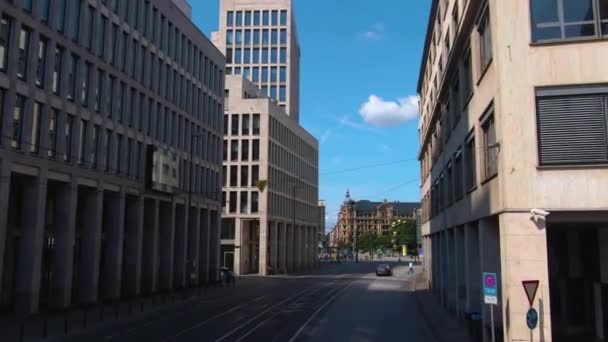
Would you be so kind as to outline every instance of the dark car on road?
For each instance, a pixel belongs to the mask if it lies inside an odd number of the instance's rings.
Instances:
[[[389,265],[385,264],[381,264],[377,266],[376,271],[376,275],[379,276],[392,276],[393,273],[391,268]]]

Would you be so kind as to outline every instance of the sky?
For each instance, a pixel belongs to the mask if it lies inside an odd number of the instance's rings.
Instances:
[[[301,49],[300,124],[319,140],[319,198],[327,202],[326,231],[332,230],[347,189],[355,200],[419,202],[420,167],[416,157],[419,148],[418,131],[418,110],[416,90],[430,4],[429,0],[293,0]],[[209,37],[218,26],[219,12],[219,0],[189,0],[193,10],[193,21]]]

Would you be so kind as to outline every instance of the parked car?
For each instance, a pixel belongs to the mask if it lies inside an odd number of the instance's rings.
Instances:
[[[391,268],[389,265],[385,264],[381,264],[377,266],[376,271],[376,275],[379,276],[392,276],[393,273]]]

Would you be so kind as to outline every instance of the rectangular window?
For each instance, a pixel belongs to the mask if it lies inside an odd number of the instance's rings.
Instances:
[[[271,59],[270,57],[271,63],[276,64],[278,61],[278,53],[277,48],[273,48],[269,51],[271,51]]]
[[[87,141],[87,121],[81,119],[80,123],[79,138],[78,142],[79,146],[78,155],[78,164],[80,165],[84,165],[85,163],[85,156]]]
[[[253,67],[252,70],[252,78],[253,82],[258,82],[259,80],[259,67]]]
[[[47,49],[48,41],[45,37],[40,36],[38,47],[38,58],[36,78],[36,85],[41,88],[44,88],[44,84],[46,72],[46,63]]]
[[[57,142],[57,138],[58,134],[57,129],[58,125],[57,125],[60,113],[58,109],[53,108],[49,113],[48,142],[47,140],[48,148],[47,154],[49,158],[55,158],[56,154]]]
[[[237,205],[237,192],[230,192],[229,198],[229,202],[228,204],[230,213],[236,213]]]
[[[271,67],[270,70],[270,80],[272,83],[276,83],[278,81],[277,68],[278,67]],[[271,97],[276,98],[276,96],[274,96],[271,95]],[[276,95],[276,91],[275,90],[275,95]],[[272,94],[272,92],[270,93]]]
[[[259,202],[258,204],[259,198],[259,193],[254,191],[255,192],[251,192],[251,213],[258,213],[259,207]]]
[[[281,48],[280,51],[280,63],[287,63],[287,49],[285,48]]]
[[[245,26],[251,26],[251,21],[252,17],[251,19],[252,14],[251,11],[246,11],[245,14]]]
[[[248,205],[248,192],[244,191],[241,191],[240,196],[240,213],[245,214],[247,213]]]
[[[260,11],[254,11],[253,14],[253,26],[260,26]]]
[[[537,124],[539,161],[540,165],[575,165],[604,164],[608,163],[608,130],[606,125],[608,121],[608,93],[588,93],[587,90],[574,88],[576,93],[569,95],[542,94],[545,90],[537,90]]]
[[[132,159],[133,141],[131,138],[127,138],[126,153],[126,175],[129,177],[133,176],[132,175],[132,163],[133,165]]]
[[[74,11],[72,15],[73,22],[72,23],[72,38],[74,42],[78,42],[79,41],[80,33],[80,18],[83,0],[75,0],[73,3],[74,7]]]
[[[271,31],[271,44],[274,45],[278,44],[278,30],[274,29],[272,30]]]
[[[532,41],[543,41],[577,39],[593,37],[600,37],[607,33],[608,11],[608,3],[604,0],[530,0],[532,27]],[[597,28],[601,28],[602,32],[598,32]]]
[[[10,43],[10,39],[12,32],[13,20],[3,15],[0,22],[0,71],[6,71],[8,63],[8,59]]]
[[[463,164],[462,151],[460,147],[459,147],[454,155],[454,178],[453,182],[454,190],[454,198],[456,201],[460,200],[463,196]]]
[[[64,48],[57,46],[55,50],[55,59],[53,73],[53,79],[52,90],[55,95],[60,95],[61,89],[62,64],[64,52]]]
[[[89,103],[89,98],[90,80],[91,76],[92,68],[91,64],[89,62],[85,62],[85,67],[82,82],[82,88],[81,99],[83,107],[88,107]]]
[[[464,55],[462,62],[462,99],[466,105],[473,92],[473,79],[471,63],[471,53],[469,49]]]
[[[98,56],[103,59],[105,52],[106,36],[106,32],[108,28],[108,18],[104,16],[101,16],[100,35],[100,37],[98,41]]]
[[[17,72],[17,77],[23,80],[27,79],[28,62],[30,41],[30,36],[31,34],[29,29],[23,26],[20,32],[19,43],[18,67]]]
[[[487,179],[497,174],[498,170],[498,157],[499,147],[496,134],[494,112],[493,108],[492,108],[482,124],[483,135],[484,141],[484,154],[485,174],[485,178]]]
[[[95,170],[98,166],[98,157],[99,141],[100,127],[96,125],[95,125],[92,132],[92,141],[90,155],[90,159],[92,166]]]
[[[238,186],[238,166],[233,165],[231,166],[230,167],[230,185],[231,187],[235,187]]]
[[[76,75],[78,64],[79,58],[76,54],[71,54],[70,59],[68,71],[68,90],[67,99],[72,102],[75,100],[76,86]]]
[[[119,38],[118,33],[118,27],[116,24],[112,24],[112,36],[110,44],[111,49],[112,49],[110,53],[109,52],[110,59],[110,63],[114,66],[116,66],[116,62],[118,57],[118,47],[119,41],[118,43]]]
[[[263,83],[268,82],[268,67],[262,67],[261,72],[261,79]]]
[[[287,11],[285,10],[281,10],[280,15],[280,25],[283,26],[287,25]]]
[[[222,186],[225,187],[226,187],[227,183],[227,167],[228,166],[224,165],[222,167]]]
[[[241,143],[241,161],[248,161],[249,159],[249,140],[242,140]]]
[[[241,45],[243,40],[243,34],[241,30],[237,30],[235,33],[235,44],[237,45]]]
[[[266,46],[270,44],[269,30],[265,29],[262,32],[262,43],[265,47]]]
[[[95,10],[92,6],[88,6],[87,12],[85,20],[86,26],[85,40],[87,49],[92,50],[93,46],[93,35],[95,19]]]
[[[115,169],[116,174],[121,174],[122,172],[122,163],[123,143],[123,139],[122,135],[118,134],[117,136],[116,143],[116,171]]]
[[[252,160],[254,161],[258,161],[260,157],[259,139],[255,139],[253,140],[252,141]]]
[[[58,8],[58,12],[56,24],[56,28],[58,32],[63,33],[65,29],[66,4],[67,0],[58,0],[59,3]]]
[[[248,168],[249,169],[248,165],[242,165],[241,168],[241,187],[249,187],[249,182],[248,184],[249,179],[248,174],[249,172]]]
[[[94,101],[94,109],[96,112],[100,112],[101,108],[101,99],[103,96],[103,82],[105,78],[105,73],[100,69],[98,69],[97,74],[97,79],[94,96],[95,96]]]
[[[242,116],[242,135],[249,135],[249,121],[250,117],[249,114],[245,114],[243,115]]]
[[[240,48],[238,48],[234,50],[235,54],[234,55],[234,63],[239,64],[243,63],[242,62],[242,49]]]
[[[127,60],[127,56],[128,48],[127,50],[128,40],[128,34],[125,32],[123,32],[122,37],[122,47],[121,70],[123,73],[126,72]]]
[[[232,140],[231,143],[231,161],[237,161],[238,159],[239,146],[237,145],[239,144],[238,140]]]
[[[231,118],[231,135],[235,136],[238,135],[239,129],[239,115],[237,114],[233,114]]]
[[[285,29],[281,29],[280,32],[280,44],[287,44],[287,30]]]
[[[251,43],[251,30],[245,30],[244,35],[244,42],[245,46],[249,46]]]
[[[260,49],[258,48],[254,48],[253,51],[253,56],[252,61],[253,59],[253,64],[258,64],[260,61]]]
[[[257,186],[257,184],[259,180],[259,166],[257,165],[253,165],[252,167],[252,171],[251,182],[252,186]]]
[[[30,139],[30,153],[39,153],[39,149],[41,128],[41,109],[42,105],[38,102],[35,102],[33,107],[32,116],[32,123]]]
[[[107,173],[110,169],[110,165],[111,147],[111,143],[112,131],[108,129],[107,128],[105,132],[104,147],[104,169]]]
[[[23,117],[26,103],[26,98],[21,95],[16,95],[15,105],[13,111],[12,122],[11,147],[16,149],[20,149],[22,141]]]
[[[227,161],[228,147],[228,142],[229,141],[225,140],[223,142],[223,150],[222,148],[223,154],[223,161]]]
[[[230,27],[234,26],[234,12],[232,11],[228,11],[227,14],[227,27]]]
[[[109,79],[109,85],[107,97],[106,96],[107,100],[106,108],[108,115],[110,118],[114,118],[114,98],[115,96],[114,91],[116,82],[116,78],[114,76],[110,76]]]
[[[237,11],[236,14],[236,21],[235,19],[236,25],[234,25],[238,27],[242,26],[243,22],[243,12],[241,11]]]
[[[483,72],[487,67],[491,61],[493,54],[492,47],[491,26],[489,6],[487,6],[478,24],[477,28],[479,35],[480,47],[479,45],[480,53],[480,70]]]
[[[278,100],[277,91],[277,87],[274,85],[273,84],[270,88],[270,98],[276,100]],[[274,75],[276,76],[276,71]],[[275,80],[273,81],[276,81],[276,77]]]
[[[278,26],[279,21],[278,20],[278,12],[277,10],[273,10],[271,13],[271,22],[272,26]]]
[[[286,101],[286,86],[280,86],[279,89],[279,101],[283,102]]]
[[[260,43],[260,30],[256,30],[258,29],[254,30],[253,31],[253,44],[255,45],[259,45]]]
[[[65,129],[64,134],[64,161],[69,163],[72,159],[72,142],[74,121],[74,117],[71,115],[66,115]]]
[[[264,26],[268,26],[270,24],[269,15],[269,11],[263,11],[262,14],[262,25]]]
[[[259,135],[260,133],[260,115],[258,114],[253,114],[252,129],[253,136],[254,135]]]
[[[477,183],[476,170],[476,149],[475,138],[474,133],[466,142],[465,153],[466,174],[465,181],[465,185],[468,192],[475,187]]]
[[[43,23],[48,24],[49,20],[50,8],[50,0],[42,0],[41,18]]]
[[[125,84],[124,82],[120,82],[119,91],[119,97],[117,103],[117,107],[118,107],[116,111],[118,115],[117,120],[120,123],[124,122],[123,121],[124,113],[124,109],[125,105],[124,104],[126,100],[125,91]]]

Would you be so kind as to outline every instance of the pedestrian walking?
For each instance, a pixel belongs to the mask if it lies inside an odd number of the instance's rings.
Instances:
[[[409,274],[414,274],[413,264],[410,260],[409,265],[408,275]]]

